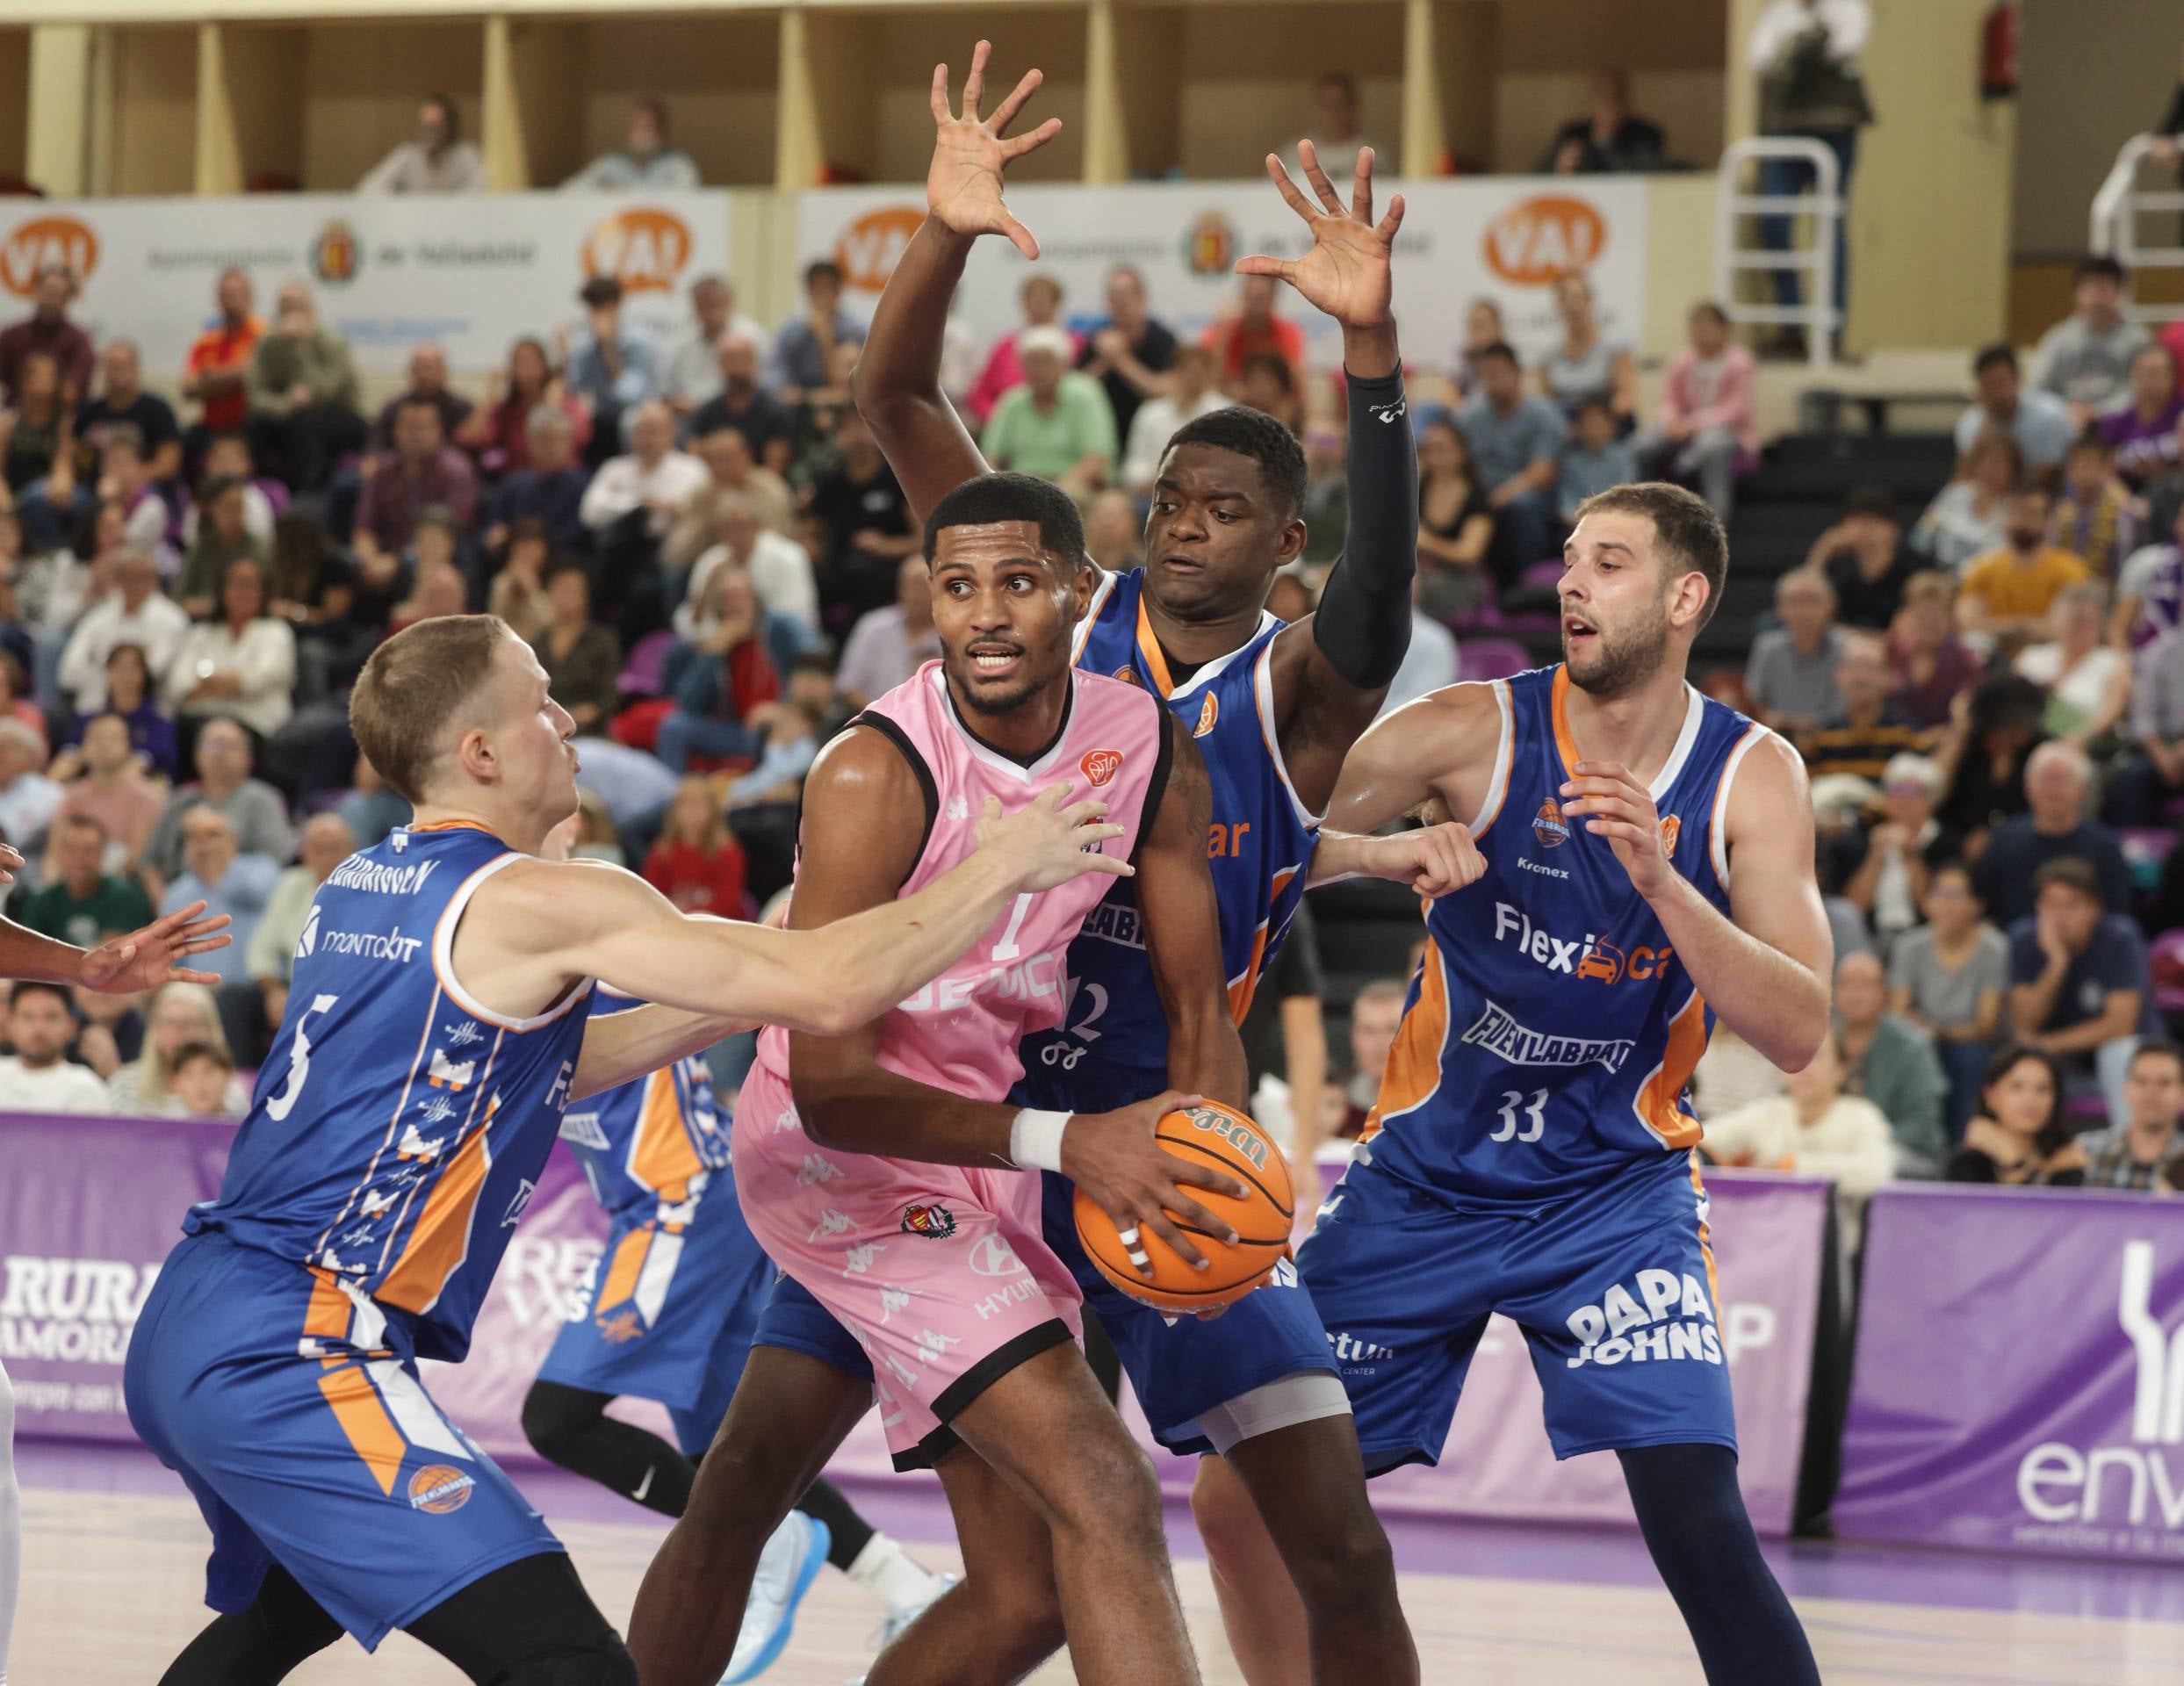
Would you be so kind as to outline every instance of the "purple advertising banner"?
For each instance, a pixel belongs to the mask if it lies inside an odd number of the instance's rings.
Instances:
[[[1881,1191],[1869,1210],[1862,1308],[1834,1527],[1840,1537],[2007,1551],[2184,1561],[2184,1202],[2106,1192],[1902,1187]]]
[[[18,1392],[18,1430],[27,1436],[128,1438],[121,1398],[121,1361],[130,1327],[190,1204],[214,1193],[233,1130],[174,1120],[0,1118],[0,1352]],[[1761,1173],[1719,1173],[1709,1178],[1714,1248],[1720,1266],[1721,1335],[1737,1400],[1742,1485],[1756,1526],[1772,1535],[1788,1531],[1804,1435],[1828,1190],[1825,1184]],[[1632,1519],[1615,1459],[1597,1454],[1557,1464],[1544,1435],[1539,1390],[1519,1331],[1496,1318],[1475,1358],[1442,1464],[1400,1472],[1373,1483],[1376,1502],[1418,1513],[1628,1525]],[[488,1452],[515,1464],[533,1459],[519,1428],[521,1401],[602,1247],[605,1222],[570,1159],[557,1151],[548,1164],[481,1313],[469,1358],[459,1365],[425,1364],[425,1380],[437,1401]],[[930,1474],[894,1477],[875,1419],[866,1419],[833,1466],[843,1475],[932,1481]],[[647,1402],[619,1401],[614,1413],[666,1430],[665,1413]],[[1171,1491],[1188,1490],[1190,1464],[1163,1456],[1160,1473]],[[1142,1418],[1125,1407],[1144,1439]]]

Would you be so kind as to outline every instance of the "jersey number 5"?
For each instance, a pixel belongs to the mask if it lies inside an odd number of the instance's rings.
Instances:
[[[312,1047],[307,1030],[313,1014],[323,1014],[337,1002],[336,994],[318,994],[299,1018],[292,1041],[289,1067],[282,1091],[268,1099],[265,1104],[266,1114],[277,1122],[285,1120],[296,1105],[310,1074]]]
[[[1521,1143],[1531,1143],[1540,1140],[1544,1132],[1544,1109],[1550,1091],[1543,1088],[1533,1092],[1527,1103],[1522,1091],[1503,1092],[1503,1104],[1499,1109],[1500,1128],[1488,1138],[1496,1142],[1513,1141]],[[1524,1132],[1517,1131],[1520,1104],[1524,1121]]]

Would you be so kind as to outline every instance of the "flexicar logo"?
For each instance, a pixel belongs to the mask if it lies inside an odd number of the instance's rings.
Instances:
[[[1112,780],[1123,762],[1123,753],[1113,749],[1096,749],[1086,753],[1080,761],[1081,769],[1094,788],[1105,787]]]
[[[31,218],[16,225],[0,246],[0,286],[19,298],[29,298],[34,292],[39,273],[57,263],[68,269],[79,286],[88,280],[97,267],[100,253],[99,239],[90,227],[74,217],[49,215]]]
[[[923,207],[892,205],[872,210],[857,218],[839,235],[832,256],[842,271],[847,288],[876,293],[883,289],[906,246],[926,218]]]
[[[656,206],[638,205],[616,212],[598,222],[585,237],[581,258],[586,277],[613,277],[627,292],[673,292],[692,253],[693,241],[688,225],[676,214]]]
[[[476,1484],[472,1475],[445,1465],[436,1464],[422,1466],[412,1477],[407,1488],[412,1509],[433,1514],[446,1514],[460,1509],[468,1502]]]
[[[1601,256],[1607,244],[1606,225],[1597,210],[1586,201],[1564,195],[1543,194],[1521,200],[1489,224],[1483,237],[1483,256],[1489,269],[1504,281],[1527,286],[1549,285],[1566,273],[1587,269]]]

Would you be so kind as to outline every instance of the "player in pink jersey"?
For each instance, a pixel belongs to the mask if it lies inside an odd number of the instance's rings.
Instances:
[[[738,1105],[734,1163],[753,1230],[809,1296],[779,1293],[685,1514],[648,1576],[631,1621],[631,1646],[648,1686],[713,1681],[733,1641],[753,1544],[776,1519],[752,1515],[753,1471],[776,1455],[773,1426],[804,1400],[825,1425],[815,1471],[876,1396],[898,1467],[935,1466],[954,1509],[968,1574],[875,1665],[871,1686],[1020,1677],[1066,1636],[1079,1680],[1115,1683],[1197,1679],[1166,1560],[1158,1495],[1150,1471],[1075,1346],[1079,1290],[1042,1239],[1037,1165],[1060,1164],[1126,1228],[1144,1227],[1196,1259],[1184,1226],[1229,1237],[1183,1186],[1236,1189],[1227,1175],[1169,1157],[1150,1139],[1156,1120],[1194,1093],[1242,1105],[1245,1063],[1229,1013],[1207,848],[1208,789],[1196,746],[1149,693],[1070,666],[1070,638],[1095,586],[1075,507],[1056,487],[1020,475],[969,481],[935,507],[925,535],[943,659],[874,704],[818,761],[808,783],[792,927],[883,904],[944,870],[963,846],[962,816],[989,797],[1012,810],[1057,774],[1087,781],[1105,799],[1136,872],[1149,956],[1170,1027],[1171,1091],[1112,1114],[1027,1114],[1006,1104],[1023,1034],[1060,1022],[1065,1005],[1063,953],[1100,894],[1092,881],[1016,901],[968,956],[876,1025],[845,1037],[768,1033]],[[854,1398],[775,1308],[811,1300],[853,1334],[873,1365],[873,1389]]]

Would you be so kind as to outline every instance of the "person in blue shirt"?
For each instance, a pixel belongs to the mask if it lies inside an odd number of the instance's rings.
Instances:
[[[2063,1066],[2066,1086],[2075,1098],[2099,1092],[2109,1117],[2123,1116],[2124,1079],[2139,1036],[2159,1033],[2144,940],[2130,919],[2103,911],[2101,878],[2093,863],[2074,856],[2049,860],[2032,875],[2035,911],[2009,926],[2011,987],[2007,1005],[2018,1039],[2055,1057]]]
[[[655,394],[660,380],[659,351],[648,338],[624,327],[621,319],[624,289],[612,276],[596,276],[587,282],[578,295],[586,311],[586,335],[566,351],[565,378],[568,391],[590,403],[595,421],[588,460],[595,466],[619,448],[621,414]]]
[[[1497,341],[1472,353],[1472,365],[1479,381],[1480,392],[1460,410],[1457,420],[1475,458],[1488,504],[1497,517],[1489,562],[1505,587],[1533,564],[1551,558],[1558,536],[1554,487],[1567,428],[1561,412],[1549,400],[1524,393],[1518,355],[1508,343]]]

